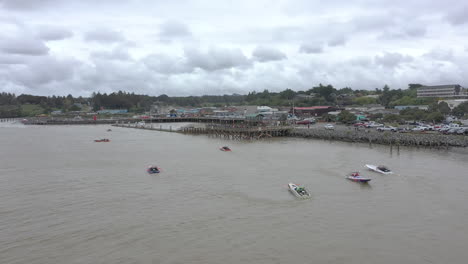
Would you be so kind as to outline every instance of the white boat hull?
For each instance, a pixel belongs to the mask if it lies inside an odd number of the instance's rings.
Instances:
[[[301,194],[295,190],[300,186],[297,186],[297,185],[293,183],[290,183],[288,184],[290,192],[294,194],[296,197],[301,198],[308,198],[310,197],[310,193],[304,188],[306,192],[305,194]]]
[[[359,176],[347,176],[347,179],[355,182],[367,183],[368,182],[372,180],[370,178],[366,178]]]
[[[374,165],[366,164],[365,166],[370,170],[383,174],[388,175],[388,174],[392,174],[393,173],[392,171],[386,172],[379,169],[378,170],[378,166]]]

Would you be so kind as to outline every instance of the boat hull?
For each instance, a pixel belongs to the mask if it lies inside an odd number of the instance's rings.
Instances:
[[[383,174],[387,175],[389,174],[393,174],[393,172],[389,171],[391,172],[385,172],[379,169],[378,170],[378,166],[367,164],[364,166],[366,167],[370,170]]]
[[[297,188],[299,187],[295,184],[291,183],[288,184],[289,190],[294,195],[299,198],[306,199],[304,198],[308,198],[310,197],[310,193],[306,190],[307,193],[305,194],[301,194],[296,191],[296,187]]]
[[[160,168],[157,168],[156,172],[155,170],[151,170],[151,168],[148,168],[147,171],[147,173],[152,174],[156,174],[160,173]]]
[[[366,183],[372,180],[369,178],[358,177],[348,176],[347,179],[352,181],[355,182]]]

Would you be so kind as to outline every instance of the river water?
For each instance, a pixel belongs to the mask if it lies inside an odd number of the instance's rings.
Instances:
[[[468,152],[464,148],[447,151],[403,148],[398,150],[383,146],[286,138],[253,142],[225,141],[213,138],[125,128],[112,128],[112,132],[105,132],[110,126],[2,126],[0,130],[0,263],[182,263],[390,263],[468,263]],[[297,200],[286,188],[288,182],[300,183],[312,193],[311,199]],[[368,186],[344,180],[345,173],[357,169],[373,179]],[[384,163],[395,171],[395,175],[379,175],[363,169],[365,163],[375,164]],[[151,163],[162,167],[162,174],[150,176],[144,171]],[[218,151],[221,145],[230,145],[232,153]],[[108,143],[96,143],[92,140],[106,137],[112,140]]]

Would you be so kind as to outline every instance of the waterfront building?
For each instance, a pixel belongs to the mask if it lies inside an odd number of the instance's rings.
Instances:
[[[444,85],[428,86],[424,86],[417,88],[417,97],[420,98],[434,97],[435,98],[447,98],[468,97],[467,92],[466,94],[466,89],[457,84],[452,84],[450,85]]]

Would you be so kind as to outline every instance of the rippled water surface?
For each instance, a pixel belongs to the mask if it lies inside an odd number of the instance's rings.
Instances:
[[[204,136],[190,136],[173,133],[121,128],[106,132],[109,126],[0,126],[0,263],[302,263],[468,263],[468,152],[464,148],[447,151],[419,149],[391,149],[387,147],[301,139],[278,139],[254,142],[225,141]],[[298,200],[289,193],[286,186],[289,181],[307,186],[313,195],[310,200]],[[373,179],[368,186],[344,180],[345,173],[357,169]],[[396,175],[381,175],[366,171],[362,166],[367,163],[374,164],[384,163],[395,171]],[[162,167],[162,174],[149,176],[144,170],[152,164]],[[229,153],[218,150],[221,145],[228,145],[234,150]],[[96,143],[92,140],[106,137],[111,139],[110,143]]]

